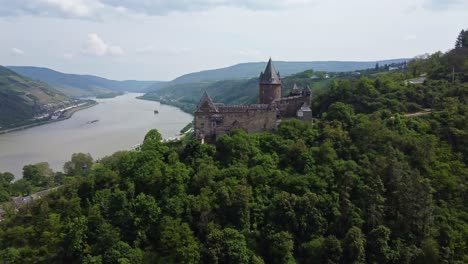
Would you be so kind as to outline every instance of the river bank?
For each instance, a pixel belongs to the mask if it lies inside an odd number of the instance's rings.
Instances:
[[[72,117],[75,112],[92,107],[98,104],[97,102],[91,102],[84,105],[69,109],[62,114],[60,118],[55,119],[51,119],[44,121],[39,122],[21,126],[0,130],[0,135],[17,131],[24,130],[30,128],[47,124],[49,124],[61,121],[66,120]]]
[[[183,103],[176,101],[164,100],[163,98],[157,97],[147,96],[147,94],[144,94],[144,95],[137,97],[137,99],[150,101],[159,102],[160,104],[172,106],[178,108],[184,112],[189,114],[192,115],[196,109],[196,105],[191,104],[187,103]]]
[[[94,159],[100,159],[121,150],[131,150],[134,145],[141,144],[147,132],[153,129],[157,129],[165,139],[177,136],[183,127],[193,120],[193,116],[189,115],[174,107],[161,104],[157,102],[135,99],[142,93],[130,93],[110,99],[95,99],[99,104],[89,108],[75,112],[71,118],[61,121],[0,135],[0,172],[12,172],[18,179],[22,177],[22,169],[25,165],[43,162],[48,162],[54,171],[62,171],[64,163],[70,160],[73,153],[90,153]],[[153,114],[155,109],[159,110],[159,114]]]

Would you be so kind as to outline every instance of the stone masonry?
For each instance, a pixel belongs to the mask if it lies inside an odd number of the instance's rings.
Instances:
[[[311,91],[307,88],[301,90],[295,85],[288,97],[281,98],[281,78],[270,59],[264,72],[260,73],[259,84],[259,104],[247,105],[235,105],[227,106],[221,103],[215,103],[205,91],[194,114],[194,126],[195,136],[203,142],[214,143],[217,138],[229,132],[234,129],[242,129],[249,133],[253,133],[275,129],[282,118],[288,118],[295,117],[307,121],[312,121],[312,112],[310,108]]]

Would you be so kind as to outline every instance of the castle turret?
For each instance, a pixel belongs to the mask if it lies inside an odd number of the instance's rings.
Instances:
[[[272,62],[271,57],[264,71],[260,74],[259,83],[259,104],[270,104],[274,101],[281,99],[281,79],[279,74],[276,70]]]
[[[216,106],[213,102],[211,98],[207,93],[206,91],[205,91],[197,107],[197,112],[218,112],[218,110]]]
[[[301,92],[296,84],[297,83],[295,83],[289,95],[290,96],[296,96],[301,95]]]

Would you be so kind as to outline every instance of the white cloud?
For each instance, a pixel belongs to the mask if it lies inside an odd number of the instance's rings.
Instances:
[[[103,13],[107,12],[110,7],[103,4],[98,0],[0,0],[0,16],[11,16],[28,15],[52,17],[76,18],[83,19],[96,19]]]
[[[161,0],[157,1],[139,0],[101,0],[102,3],[111,7],[123,7],[128,10],[131,10],[138,13],[142,13],[150,15],[164,15],[173,12],[198,11],[206,10],[219,7],[232,7],[243,8],[253,10],[262,10],[287,9],[309,4],[314,3],[319,0],[234,0],[236,1],[228,0]]]
[[[287,10],[301,7],[314,6],[319,3],[327,2],[323,0],[0,0],[0,16],[10,16],[27,15],[69,18],[98,20],[111,15],[121,16],[122,15],[135,13],[156,16],[163,16],[175,12],[204,11],[221,7],[231,7],[252,10]],[[446,10],[450,8],[464,8],[468,7],[468,0],[417,0],[415,5],[432,10]]]
[[[84,0],[36,0],[37,3],[58,11],[63,14],[69,15],[75,17],[88,17],[92,15],[97,7],[93,2]]]
[[[6,16],[29,15],[53,17],[73,18],[84,19],[99,19],[104,16],[111,14],[121,15],[131,13],[129,12],[159,16],[174,12],[201,11],[221,7],[233,7],[254,10],[264,10],[287,9],[314,3],[320,0],[237,0],[233,1],[229,0],[128,0],[0,0],[0,16]]]
[[[24,55],[25,53],[24,51],[18,48],[12,48],[11,51],[13,55],[20,56]]]
[[[108,55],[115,56],[123,55],[124,53],[123,49],[121,47],[107,44],[98,34],[94,33],[90,33],[87,40],[86,45],[83,51],[85,54],[100,57]]]

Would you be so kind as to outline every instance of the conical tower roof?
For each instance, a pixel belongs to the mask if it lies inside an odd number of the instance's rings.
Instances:
[[[295,82],[292,90],[295,91],[299,91],[299,89],[296,83]]]
[[[197,111],[203,111],[214,112],[218,112],[218,110],[213,101],[206,91],[205,90],[200,101],[197,107]]]
[[[260,84],[281,84],[281,79],[279,73],[280,72],[277,72],[272,62],[271,58],[270,58],[264,71],[260,75]]]

